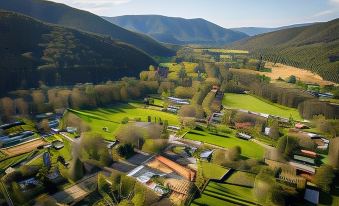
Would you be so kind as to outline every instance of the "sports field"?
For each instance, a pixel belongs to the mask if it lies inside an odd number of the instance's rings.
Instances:
[[[244,156],[250,158],[256,158],[260,159],[263,158],[264,152],[265,151],[263,147],[253,142],[235,137],[235,132],[230,133],[232,134],[226,135],[221,135],[211,134],[204,131],[192,130],[186,134],[184,138],[211,144],[225,148],[230,148],[236,146],[240,146],[241,148],[242,156]]]
[[[295,120],[300,120],[302,119],[299,114],[298,110],[294,108],[291,108],[276,104],[265,101],[253,96],[245,94],[243,94],[225,93],[223,101],[223,105],[230,108],[239,109],[249,110],[249,111],[262,113],[280,116],[282,117],[289,118],[291,114],[292,116]]]
[[[191,206],[196,206],[203,205],[214,206],[237,205],[256,205],[256,202],[254,196],[253,198],[252,189],[250,188],[238,186],[222,183],[218,183],[211,181],[207,186],[199,198],[195,199],[191,204]]]
[[[78,116],[87,123],[91,127],[91,131],[102,134],[106,139],[110,140],[114,140],[115,134],[118,128],[122,125],[121,122],[124,118],[128,117],[130,120],[134,120],[136,118],[140,118],[140,120],[144,122],[148,120],[148,116],[152,116],[152,121],[154,121],[154,118],[161,118],[162,121],[167,120],[170,125],[179,125],[179,120],[176,115],[156,110],[146,109],[143,104],[133,103],[126,103],[124,104],[117,104],[109,108],[100,108],[93,110],[69,110]],[[107,132],[103,130],[103,127],[107,127],[108,131]]]

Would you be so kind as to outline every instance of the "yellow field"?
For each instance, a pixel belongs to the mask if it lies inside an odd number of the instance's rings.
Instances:
[[[255,73],[267,76],[274,80],[278,79],[280,77],[285,80],[292,75],[296,76],[298,80],[303,81],[301,82],[313,83],[321,85],[321,86],[326,85],[335,84],[335,83],[328,81],[324,80],[318,75],[308,70],[280,64],[273,65],[273,63],[268,62],[264,67],[272,69],[272,72],[260,72],[252,70],[242,69],[237,69],[237,71],[240,71],[248,73]]]

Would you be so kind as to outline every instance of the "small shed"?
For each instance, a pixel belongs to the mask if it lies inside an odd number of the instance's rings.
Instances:
[[[252,138],[251,136],[244,133],[237,133],[237,137],[243,139],[248,140]]]
[[[59,150],[63,148],[64,147],[64,143],[63,142],[59,140],[56,140],[52,142],[52,147],[57,150]]]
[[[72,133],[72,134],[77,132],[77,128],[73,127],[67,127],[66,130],[68,133]]]
[[[296,129],[308,129],[309,127],[307,125],[300,123],[296,123],[295,126]]]
[[[295,160],[300,161],[304,163],[309,163],[307,164],[315,165],[315,159],[312,158],[299,155],[294,155],[293,158]]]
[[[200,158],[203,160],[209,161],[211,158],[214,151],[215,150],[205,150],[207,151],[203,151],[200,155]]]

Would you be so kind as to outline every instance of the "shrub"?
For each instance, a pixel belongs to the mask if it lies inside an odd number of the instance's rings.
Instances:
[[[328,192],[330,191],[330,185],[331,185],[334,178],[335,177],[333,168],[331,166],[327,165],[321,165],[316,171],[316,173],[313,178],[313,182],[320,187],[323,191]]]
[[[150,153],[159,153],[164,149],[166,148],[168,141],[167,139],[147,139],[144,144],[142,148],[143,151]]]
[[[117,150],[118,154],[122,157],[126,158],[126,159],[134,155],[134,150],[132,145],[130,144],[123,144],[121,145],[117,148]]]
[[[129,122],[129,118],[128,117],[124,117],[121,121],[122,124],[127,124]]]
[[[241,154],[241,148],[238,146],[237,146],[230,148],[228,151],[228,159],[232,161],[235,161],[239,159]]]

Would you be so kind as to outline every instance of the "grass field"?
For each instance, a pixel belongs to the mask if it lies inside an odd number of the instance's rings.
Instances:
[[[203,205],[214,206],[237,205],[256,205],[256,202],[254,196],[253,198],[252,190],[253,189],[249,188],[227,184],[212,182],[211,180],[199,198],[195,199],[191,204],[191,206],[198,206]]]
[[[66,161],[66,162],[71,160],[72,158],[72,152],[71,143],[66,139],[62,136],[58,134],[45,138],[46,141],[51,143],[55,140],[58,140],[63,142],[64,143],[64,147],[61,149],[60,150],[50,149],[51,160],[52,164],[56,164],[58,156],[63,156]],[[30,162],[30,165],[39,165],[39,166],[43,164],[43,158],[41,155],[41,157],[34,160],[35,161]]]
[[[226,183],[233,184],[242,186],[253,187],[256,175],[255,174],[239,171],[235,171],[230,177],[229,176],[225,182]]]
[[[291,108],[276,104],[267,102],[255,97],[250,95],[242,94],[226,93],[223,100],[223,104],[227,107],[238,109],[243,109],[248,110],[254,112],[258,112],[268,114],[275,115],[287,118],[289,118],[291,114],[292,116],[295,120],[300,120],[302,119],[299,114],[298,110],[294,108]]]
[[[21,154],[17,156],[12,157],[8,159],[4,160],[0,162],[0,170],[4,170],[11,166],[21,162],[22,161],[23,161],[32,155],[32,153],[24,153],[26,154]]]
[[[117,104],[109,108],[100,108],[93,110],[69,110],[74,113],[87,123],[91,127],[91,131],[102,134],[107,140],[114,140],[116,130],[121,126],[121,122],[126,116],[131,120],[136,118],[140,118],[142,122],[143,121],[147,121],[148,116],[151,116],[153,122],[155,117],[159,117],[163,120],[168,120],[169,125],[179,125],[179,120],[176,115],[160,111],[153,110],[145,108],[144,109],[142,104],[134,103],[128,103],[124,104]],[[102,130],[104,126],[108,128],[108,132]]]
[[[259,158],[259,159],[263,158],[264,152],[265,151],[263,147],[253,142],[241,139],[235,137],[235,131],[228,135],[221,135],[211,134],[204,131],[192,130],[186,134],[184,138],[211,144],[219,146],[225,148],[230,148],[235,146],[239,146],[241,147],[242,155],[243,156],[250,158]]]
[[[208,162],[202,161],[201,160],[200,165],[202,168],[204,178],[212,179],[216,180],[220,180],[229,170],[229,169],[223,167],[216,164],[215,164]]]

